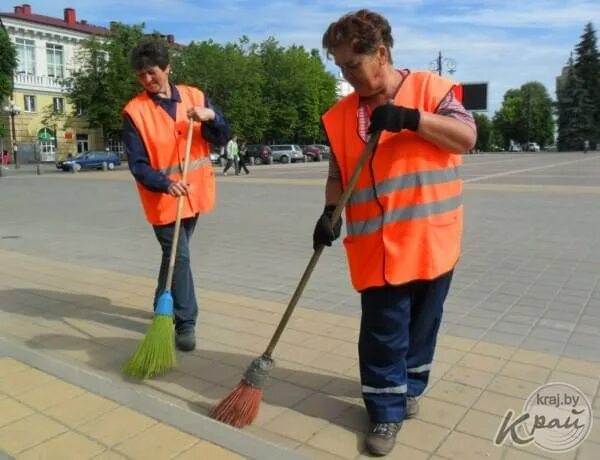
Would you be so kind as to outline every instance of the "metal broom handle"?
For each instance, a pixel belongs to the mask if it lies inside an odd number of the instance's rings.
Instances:
[[[274,349],[280,338],[306,285],[325,246],[320,245],[314,252],[284,313],[279,323],[277,328],[268,345],[264,354],[270,358]],[[341,196],[331,217],[331,223],[333,227],[338,221],[352,193],[364,166],[374,150],[380,137],[381,131],[378,131],[372,134],[359,159],[350,179]]]
[[[173,240],[172,239],[172,244],[170,256],[166,283],[164,288],[171,290],[171,286],[174,273],[174,268],[181,224],[181,218],[184,201],[187,195],[180,195],[178,198],[178,203]],[[194,122],[191,118],[189,121],[186,140],[184,162],[182,174],[182,181],[185,182],[187,177],[192,140]]]

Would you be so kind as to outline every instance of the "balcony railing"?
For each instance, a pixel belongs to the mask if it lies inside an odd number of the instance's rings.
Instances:
[[[14,80],[15,89],[22,89],[41,90],[55,92],[59,93],[63,91],[62,87],[58,78],[46,76],[39,76],[17,73]]]

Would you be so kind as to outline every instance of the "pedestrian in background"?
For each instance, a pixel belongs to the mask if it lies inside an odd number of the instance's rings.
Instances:
[[[242,168],[245,172],[247,176],[249,172],[249,171],[247,167],[247,149],[246,145],[247,145],[245,141],[243,141],[240,146],[239,151],[239,171],[241,174]]]
[[[330,25],[323,36],[323,46],[356,91],[341,99],[323,115],[323,122],[331,148],[330,166],[325,193],[325,208],[314,229],[312,246],[329,245],[340,235],[341,220],[333,227],[330,219],[370,135],[383,130],[377,146],[361,175],[345,209],[347,236],[344,240],[353,286],[360,293],[362,310],[359,339],[359,361],[363,399],[371,422],[365,441],[368,452],[379,456],[389,454],[404,419],[416,415],[418,408],[417,399],[424,391],[428,382],[443,306],[460,252],[462,228],[462,182],[459,175],[461,155],[474,147],[476,138],[475,122],[454,95],[454,83],[431,72],[398,71],[393,67],[391,51],[393,40],[389,23],[383,16],[366,9],[345,15]]]
[[[235,175],[239,175],[239,150],[237,142],[237,137],[233,135],[233,138],[228,141],[225,148],[226,156],[226,164],[223,173],[226,177],[228,169],[233,165],[234,167]]]

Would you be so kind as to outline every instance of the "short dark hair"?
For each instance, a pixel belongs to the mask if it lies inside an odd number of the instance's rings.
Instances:
[[[391,32],[391,27],[386,18],[375,12],[364,9],[358,11],[349,13],[343,16],[337,21],[330,24],[323,36],[322,41],[323,48],[327,50],[328,57],[333,53],[335,49],[343,45],[349,45],[354,52],[360,54],[371,54],[375,52],[378,46],[383,45],[387,48],[390,63],[392,62],[391,49],[393,46],[393,38]]]
[[[165,70],[169,63],[169,54],[167,46],[162,40],[156,39],[147,39],[138,44],[132,51],[130,57],[130,66],[136,71],[150,67],[158,66],[161,70]]]

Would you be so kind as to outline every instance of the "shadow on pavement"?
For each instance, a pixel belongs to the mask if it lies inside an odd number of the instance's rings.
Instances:
[[[0,311],[31,318],[44,327],[44,320],[61,323],[59,328],[68,327],[74,334],[56,332],[57,325],[47,324],[49,333],[38,335],[26,341],[26,345],[35,349],[57,352],[66,357],[70,362],[74,360],[112,375],[115,380],[131,383],[135,381],[122,377],[121,368],[138,345],[152,317],[152,312],[125,306],[114,305],[110,299],[104,297],[34,289],[0,291]],[[285,409],[290,409],[343,427],[357,433],[357,450],[362,446],[362,437],[358,432],[368,425],[360,397],[360,384],[355,380],[337,375],[329,375],[277,366],[277,355],[274,369],[270,372],[271,380],[264,393],[263,402]],[[178,353],[178,364],[176,370],[163,376],[145,382],[134,382],[150,388],[169,399],[176,398],[191,410],[206,415],[222,397],[227,395],[242,376],[244,371],[255,356],[249,354],[203,349],[201,329],[211,326],[201,324],[198,342],[198,349],[191,353]],[[98,329],[101,324],[123,329],[124,337],[114,337],[115,332],[108,329]],[[94,332],[86,332],[87,326]],[[305,387],[301,382],[309,382]]]

